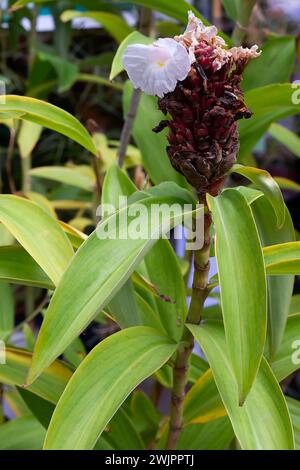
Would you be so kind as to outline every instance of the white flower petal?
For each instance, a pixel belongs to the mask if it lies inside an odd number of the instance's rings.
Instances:
[[[187,76],[191,68],[191,63],[189,54],[185,47],[173,39],[168,38],[159,39],[151,45],[130,45],[126,50],[123,57],[123,64],[126,71],[135,88],[139,88],[147,94],[162,97],[167,93],[173,91],[176,87],[178,81],[184,80]]]

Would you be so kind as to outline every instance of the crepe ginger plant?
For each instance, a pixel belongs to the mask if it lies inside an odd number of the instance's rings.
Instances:
[[[89,186],[93,201],[112,208],[89,237],[70,224],[58,220],[46,201],[30,192],[17,195],[0,195],[0,221],[19,243],[0,247],[0,277],[2,281],[47,289],[50,295],[43,305],[45,315],[32,351],[14,348],[7,339],[4,364],[0,364],[0,383],[16,387],[30,410],[30,420],[44,449],[161,450],[241,449],[292,450],[299,444],[299,403],[285,395],[280,383],[300,368],[299,354],[300,326],[297,298],[292,298],[294,275],[300,272],[300,247],[278,184],[267,171],[246,164],[252,149],[273,121],[300,109],[289,101],[294,91],[290,85],[269,85],[244,95],[242,79],[248,64],[261,56],[257,46],[249,48],[228,45],[215,26],[207,26],[191,11],[185,32],[173,38],[153,39],[132,31],[121,41],[112,66],[111,79],[125,69],[130,79],[124,86],[125,123],[118,153],[121,167],[117,165],[117,156],[94,125],[92,135],[70,114],[44,101],[8,94],[0,103],[1,119],[45,126],[72,139],[93,155],[93,168],[98,176]],[[181,224],[184,215],[190,215],[201,243],[180,258],[165,235]],[[107,317],[112,332],[86,355],[81,335],[92,321],[103,322]],[[130,178],[124,158],[131,133],[141,153],[139,164],[148,175],[140,184]],[[152,208],[158,205],[168,208],[151,228],[161,237],[128,237],[133,223],[144,236]],[[6,423],[0,426],[0,436],[9,435]],[[84,186],[77,173],[71,184]],[[107,237],[99,237],[99,228],[106,230]]]

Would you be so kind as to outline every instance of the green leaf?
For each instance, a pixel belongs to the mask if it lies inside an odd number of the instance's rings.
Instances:
[[[74,374],[56,408],[49,427],[45,441],[44,449],[92,449],[101,433],[114,414],[134,388],[146,378],[152,374],[164,364],[174,352],[176,345],[169,339],[150,328],[142,327],[134,327],[122,331],[107,338],[94,348]]]
[[[45,435],[45,430],[39,422],[34,417],[28,416],[14,419],[0,426],[0,450],[39,450],[42,448]]]
[[[292,296],[290,304],[289,312],[289,316],[290,315],[297,313],[300,313],[300,294],[295,294],[297,295]]]
[[[129,45],[134,44],[143,44],[148,45],[153,43],[154,39],[146,36],[142,34],[137,31],[134,31],[125,38],[120,45],[114,57],[109,78],[111,81],[117,76],[124,70],[123,61],[123,56],[125,51]]]
[[[73,255],[73,249],[68,239],[56,220],[48,214],[36,204],[26,199],[10,195],[0,195],[0,220],[10,231],[19,242],[29,253],[48,275],[55,285],[58,283],[69,262]]]
[[[29,121],[58,132],[70,138],[81,145],[92,153],[96,155],[96,149],[92,139],[87,131],[77,119],[67,112],[49,103],[33,98],[23,96],[11,95],[6,95],[5,99],[5,103],[0,103],[0,112],[4,112],[9,114],[20,113],[19,118],[26,121]]]
[[[103,433],[100,439],[104,438],[106,442],[110,444],[114,450],[144,450],[144,444],[140,436],[135,427],[135,423],[125,411],[121,407],[109,423],[107,427],[107,431]],[[98,447],[99,443],[97,443],[96,448]]]
[[[217,321],[206,321],[202,326],[189,325],[189,328],[203,349],[210,363],[216,383],[232,424],[235,434],[243,450],[294,450],[294,441],[292,427],[286,403],[281,390],[267,362],[263,358],[255,381],[245,403],[242,407],[238,405],[239,401],[239,392],[231,366],[228,349],[222,323]]]
[[[134,122],[133,131],[133,137],[142,154],[143,163],[154,184],[158,184],[165,181],[172,181],[185,187],[188,185],[182,175],[175,171],[172,166],[167,155],[166,148],[168,145],[166,137],[168,131],[166,130],[156,135],[152,130],[164,117],[162,113],[158,110],[157,101],[155,97],[142,94],[139,104],[136,118]],[[127,80],[123,96],[123,102],[124,114],[127,115],[130,101],[133,89],[131,83]]]
[[[289,409],[289,412],[291,417],[295,438],[295,444],[296,450],[300,450],[300,403],[299,401],[289,397],[286,397],[287,404]]]
[[[61,14],[61,19],[63,22],[67,22],[75,18],[90,18],[100,23],[111,35],[119,44],[133,31],[131,27],[124,21],[122,17],[108,12],[104,12],[90,11],[80,12],[73,10],[66,10]]]
[[[242,85],[244,90],[248,90],[276,83],[276,84],[289,82],[294,67],[296,55],[296,42],[294,36],[283,36],[281,37],[270,37],[268,41],[264,43],[261,49],[263,54],[255,60],[251,61],[244,72]]]
[[[89,174],[86,172],[82,171],[81,166],[70,167],[52,166],[46,166],[42,167],[37,167],[30,170],[29,174],[34,177],[42,178],[51,180],[76,187],[92,193],[94,184],[94,179],[91,174]]]
[[[296,156],[300,159],[300,139],[298,135],[282,125],[277,123],[273,123],[270,127],[269,132],[273,138],[282,144]]]
[[[198,10],[185,0],[176,0],[176,2],[167,0],[128,0],[127,3],[131,3],[144,6],[149,8],[153,10],[156,10],[166,15],[179,21],[186,26],[188,19],[188,13],[190,10],[199,18],[200,18],[204,25],[209,26],[210,24],[207,20]],[[218,34],[223,37],[227,42],[228,44],[232,44],[230,38],[221,32]]]
[[[282,190],[288,190],[293,191],[300,192],[300,184],[299,184],[292,180],[288,179],[284,177],[275,177],[274,179]]]
[[[128,0],[127,3],[131,3],[141,5],[160,12],[179,21],[184,24],[188,23],[187,22],[188,17],[188,13],[191,9],[196,16],[202,20],[205,25],[209,25],[209,22],[201,15],[197,9],[190,5],[187,1],[183,0],[178,0],[175,2],[171,2],[168,0]]]
[[[268,340],[269,358],[272,359],[280,344],[282,339],[287,319],[294,282],[294,276],[274,276],[268,277]],[[260,235],[262,245],[273,245],[295,240],[295,234],[293,224],[288,210],[286,209],[285,221],[282,228],[278,230],[276,217],[272,207],[266,197],[262,197],[253,203],[251,206]]]
[[[190,193],[175,185],[171,185],[177,196],[169,195],[170,185],[164,186],[166,192],[164,197],[150,197],[129,206],[132,215],[138,209],[139,216],[129,216],[127,221],[128,207],[123,208],[105,219],[100,226],[81,246],[66,270],[63,277],[52,298],[44,321],[38,337],[29,381],[33,381],[47,365],[63,352],[70,342],[78,336],[103,307],[112,299],[115,294],[123,285],[156,241],[154,237],[150,239],[148,228],[151,217],[151,208],[153,204],[165,204],[170,207],[175,203],[174,211],[168,220],[164,219],[163,223],[152,220],[151,227],[152,233],[167,232],[171,226],[181,223],[183,214],[182,206],[188,203],[193,204],[194,200]],[[127,226],[137,223],[142,232],[140,238],[135,238],[128,237]],[[100,227],[102,231],[102,239],[98,238]]]
[[[58,91],[61,93],[68,90],[76,81],[79,70],[78,64],[70,62],[64,58],[53,54],[42,51],[38,51],[38,56],[42,61],[46,61],[50,63],[56,71],[58,78]]]
[[[256,200],[262,196],[263,196],[263,193],[260,191],[250,187],[246,186],[239,186],[235,188],[237,190],[242,194],[247,201],[248,204],[250,205]]]
[[[203,359],[197,355],[196,354],[192,354],[190,363],[189,374],[189,381],[193,383],[195,383],[209,368],[209,364]]]
[[[221,300],[226,336],[231,364],[238,384],[240,404],[244,402],[255,379],[263,353],[266,335],[267,305],[266,278],[262,250],[254,220],[250,208],[245,199],[237,190],[227,189],[217,198],[208,197],[208,201],[216,228],[216,257],[217,261],[221,294]]]
[[[299,333],[300,329],[300,314],[289,315],[287,322],[286,327],[282,341],[272,363],[272,368],[278,380],[281,381],[291,374],[296,370],[300,368],[300,337]]]
[[[291,242],[278,245],[274,245],[266,247],[263,249],[266,267],[267,275],[273,275],[291,274],[300,275],[300,242]]]
[[[54,404],[50,403],[51,402],[45,400],[29,391],[23,388],[18,387],[18,391],[20,395],[32,413],[45,429],[47,429],[49,425],[51,418],[55,408]]]
[[[187,394],[184,401],[184,410],[183,414],[185,423],[193,424],[205,423],[227,415],[227,413],[219,394],[214,380],[213,378],[211,369],[208,369],[196,382],[191,388]]]
[[[36,381],[34,384],[31,385],[26,389],[50,402],[56,404],[66,385],[72,374],[71,370],[62,361],[55,361]],[[25,382],[26,377],[28,373],[32,358],[32,354],[30,352],[15,348],[7,347],[6,350],[6,364],[0,365],[0,383],[22,387]]]
[[[298,91],[289,83],[284,84],[274,84],[248,91],[245,95],[245,99],[247,104],[254,113],[253,117],[249,120],[240,121],[239,126],[239,130],[241,142],[240,155],[240,161],[247,157],[262,137],[268,131],[270,124],[290,115],[294,115],[300,113],[300,108],[299,104],[293,103],[293,95]],[[260,99],[263,95],[264,99]]]
[[[14,299],[11,287],[10,285],[2,282],[0,284],[0,340],[4,340],[8,338],[13,330],[14,322]],[[0,252],[1,254],[1,247]],[[0,262],[1,265],[1,259]]]
[[[241,165],[237,164],[233,166],[231,171],[239,174],[250,180],[256,186],[263,192],[271,204],[275,212],[277,219],[278,229],[284,224],[285,216],[285,205],[281,191],[277,183],[271,176],[267,171],[257,168],[252,167],[248,167]]]
[[[137,189],[133,182],[131,181],[126,172],[119,168],[116,164],[112,164],[108,170],[106,174],[103,182],[102,195],[102,204],[110,204],[113,206],[111,212],[113,212],[119,208],[120,198],[122,196],[128,197],[137,191]]]
[[[136,302],[134,289],[130,278],[117,293],[109,303],[108,307],[109,311],[112,315],[121,328],[140,325],[142,324],[141,317]]]
[[[54,290],[54,285],[44,272],[29,254],[20,246],[5,246],[0,248],[0,279],[12,283],[33,286]]]
[[[237,20],[237,19],[239,16],[242,5],[242,0],[222,0],[222,3],[227,13],[233,20]]]
[[[160,320],[169,336],[177,340],[181,337],[185,319],[187,314],[187,307],[185,287],[179,264],[175,253],[169,241],[161,239],[155,244],[145,258],[145,264],[147,272],[147,276],[160,292],[164,298],[159,297],[155,297],[155,301]],[[172,273],[172,282],[170,282],[170,273]]]
[[[179,438],[177,449],[178,451],[183,450],[222,450],[227,449],[234,438],[234,433],[230,421],[227,416],[213,421],[208,422],[204,424],[193,424],[185,426]]]
[[[18,145],[20,150],[20,154],[22,158],[26,158],[30,156],[32,152],[40,138],[42,131],[42,127],[39,125],[29,121],[24,120],[21,124],[17,139]]]
[[[108,306],[109,309],[120,326],[124,328],[143,324],[136,302],[132,282],[129,278],[124,285],[115,295]],[[105,175],[102,191],[102,206],[106,204],[110,204],[112,205],[110,213],[119,209],[120,197],[124,196],[128,197],[136,191],[137,189],[125,172],[113,163]]]

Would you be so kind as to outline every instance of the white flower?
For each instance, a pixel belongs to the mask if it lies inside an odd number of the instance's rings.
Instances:
[[[187,76],[191,68],[191,63],[189,54],[184,45],[170,38],[159,39],[151,45],[144,45],[138,44],[128,46],[123,57],[123,64],[126,71],[135,88],[139,88],[149,95],[156,95],[162,98],[166,93],[174,91],[178,81],[184,80]]]

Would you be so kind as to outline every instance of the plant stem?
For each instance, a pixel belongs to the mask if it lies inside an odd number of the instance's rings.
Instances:
[[[183,333],[181,344],[178,349],[173,371],[173,385],[171,401],[170,423],[167,444],[167,450],[175,450],[183,425],[183,406],[185,395],[185,391],[188,380],[189,361],[194,345],[194,337],[186,327]],[[201,320],[204,303],[208,293],[208,279],[210,264],[209,260],[210,256],[210,247],[211,243],[210,230],[212,221],[210,212],[209,212],[206,204],[203,200],[205,208],[204,223],[204,243],[202,248],[194,252],[194,274],[191,301],[187,318],[187,323],[199,324]]]
[[[132,95],[127,116],[126,117],[123,127],[120,140],[120,144],[117,155],[118,159],[118,163],[120,167],[122,167],[126,154],[127,148],[129,144],[136,115],[141,95],[141,90],[137,89],[134,89]],[[153,32],[153,13],[151,9],[145,8],[140,8],[139,29],[142,34],[148,35]]]

